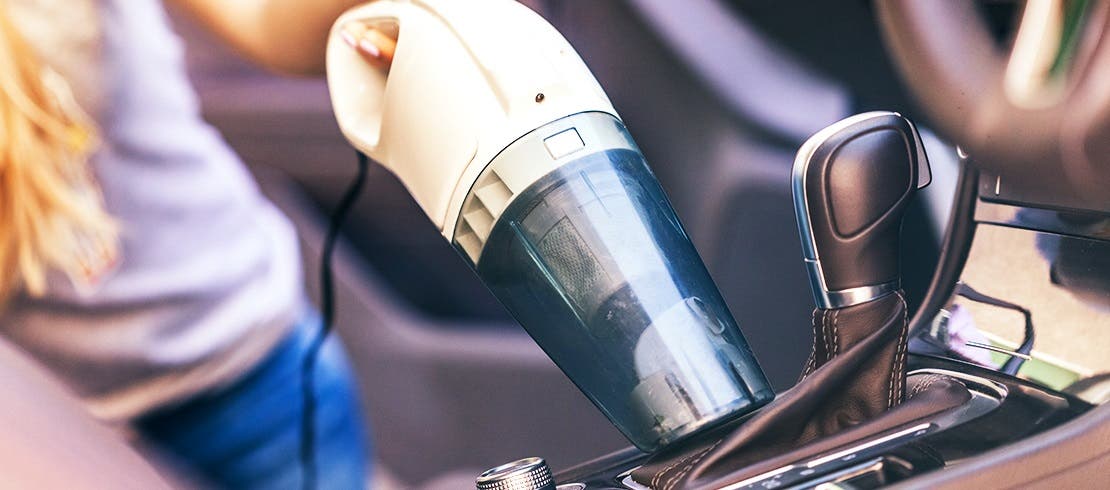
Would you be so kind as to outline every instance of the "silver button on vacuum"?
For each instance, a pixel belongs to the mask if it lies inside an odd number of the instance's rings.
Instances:
[[[476,486],[478,490],[555,490],[553,475],[543,458],[533,457],[523,459],[492,468],[482,473],[476,480]]]

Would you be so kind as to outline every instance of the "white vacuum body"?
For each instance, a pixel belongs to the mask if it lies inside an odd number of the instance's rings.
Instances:
[[[335,111],[342,131],[354,146],[395,173],[427,214],[504,305],[557,364],[636,446],[649,451],[710,425],[742,415],[773,399],[774,394],[655,177],[596,80],[568,42],[540,16],[511,0],[384,0],[358,7],[338,19],[328,50],[328,76]],[[343,24],[361,21],[398,36],[394,60],[388,72],[372,67],[339,38]]]

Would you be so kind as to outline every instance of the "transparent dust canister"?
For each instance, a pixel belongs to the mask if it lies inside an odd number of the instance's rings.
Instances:
[[[551,358],[636,446],[648,452],[709,426],[747,414],[774,398],[774,393],[664,193],[621,122],[609,114],[588,112],[575,115],[542,126],[509,145],[486,167],[467,197],[455,230],[453,243],[489,288]]]

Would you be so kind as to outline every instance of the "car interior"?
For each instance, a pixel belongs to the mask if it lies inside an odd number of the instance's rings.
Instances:
[[[594,72],[639,143],[776,391],[784,392],[797,381],[810,346],[812,303],[795,224],[790,185],[791,164],[799,144],[824,125],[854,113],[880,109],[896,111],[920,123],[934,181],[907,208],[901,244],[903,284],[919,351],[936,355],[937,319],[954,311],[970,313],[995,350],[981,350],[998,363],[1023,340],[1021,315],[956,293],[958,283],[1022,307],[1036,326],[1035,354],[1016,379],[924,356],[910,359],[911,373],[938,370],[963,374],[975,401],[998,406],[964,428],[985,434],[972,446],[968,436],[936,435],[955,452],[943,459],[978,458],[934,472],[935,463],[911,464],[885,454],[876,469],[851,481],[889,483],[922,474],[916,482],[967,484],[972,476],[997,487],[1044,477],[1068,479],[1068,453],[1077,469],[1106,468],[1105,443],[1091,453],[1094,430],[1078,430],[1077,423],[1098,427],[1097,411],[1083,415],[1106,397],[1103,326],[1108,325],[1104,202],[1073,203],[1028,199],[1019,185],[996,186],[1008,169],[1004,161],[987,170],[975,154],[959,159],[953,141],[965,141],[932,91],[941,84],[912,82],[922,71],[966,69],[965,52],[934,54],[947,63],[917,59],[907,43],[926,43],[977,22],[999,52],[1013,40],[1022,10],[1018,4],[986,4],[945,17],[924,7],[882,7],[865,2],[797,3],[631,0],[606,2],[530,2],[530,6],[564,34]],[[644,456],[620,451],[628,444],[549,360],[439,237],[396,178],[382,168],[372,168],[366,191],[346,226],[336,269],[340,279],[338,327],[356,363],[382,470],[399,487],[467,486],[482,468],[537,454],[557,471],[619,451],[613,456],[566,473],[559,481],[615,480]],[[297,223],[305,242],[306,270],[313,271],[326,217],[354,170],[354,156],[335,127],[322,81],[278,79],[242,64],[185,25],[196,82],[209,118],[255,170],[265,190]],[[1058,457],[1014,471],[1013,464],[1039,444]],[[1052,434],[1050,427],[1089,435],[1086,442]],[[1040,432],[1057,440],[1037,443]]]
[[[564,35],[592,71],[649,164],[778,398],[763,409],[651,453],[636,449],[526,332],[432,224],[395,174],[372,164],[362,194],[345,222],[333,265],[336,276],[336,328],[355,367],[375,456],[372,488],[471,488],[483,470],[528,457],[541,457],[554,476],[550,487],[503,487],[576,489],[769,488],[1073,488],[1102,486],[1110,464],[1110,202],[1109,120],[1110,5],[1096,1],[995,2],[692,0],[521,0]],[[910,197],[894,229],[904,303],[844,312],[842,341],[814,311],[814,293],[799,231],[795,160],[808,138],[841,119],[887,110],[905,119],[931,178],[919,178],[923,167],[914,162]],[[325,79],[279,78],[243,61],[183,15],[174,15],[205,114],[252,170],[264,193],[296,224],[310,297],[320,299],[320,254],[330,217],[356,170],[356,154],[337,125]],[[865,407],[876,394],[866,382],[890,383],[904,382],[906,402],[887,412],[844,423],[840,406]],[[1017,83],[1020,53],[1041,49],[1057,52],[1055,70],[1037,88],[1060,92],[1052,97]],[[1035,11],[1041,3],[1060,7],[1059,28],[1045,35]],[[876,329],[885,344],[853,339],[853,321]],[[867,358],[894,351],[894,366]],[[156,454],[139,451],[170,479]],[[863,177],[851,196],[866,195]]]

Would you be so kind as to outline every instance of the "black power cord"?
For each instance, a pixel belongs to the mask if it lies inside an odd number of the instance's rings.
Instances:
[[[300,458],[303,475],[302,486],[305,490],[315,489],[317,485],[317,469],[315,449],[316,444],[314,427],[316,406],[314,371],[320,351],[333,328],[335,315],[335,297],[332,264],[332,258],[342,223],[360,194],[365,181],[370,159],[358,151],[358,170],[356,176],[347,189],[332,214],[322,247],[320,263],[320,276],[322,324],[302,360],[301,370],[302,406],[300,449]]]
[[[1035,339],[1035,328],[1033,323],[1031,311],[1020,305],[986,295],[972,288],[965,283],[959,282],[956,287],[956,294],[972,301],[1019,312],[1023,315],[1025,322],[1023,339],[1020,345],[1014,352],[1027,356],[1031,354]],[[999,371],[1015,377],[1025,361],[1022,357],[1012,355]]]

